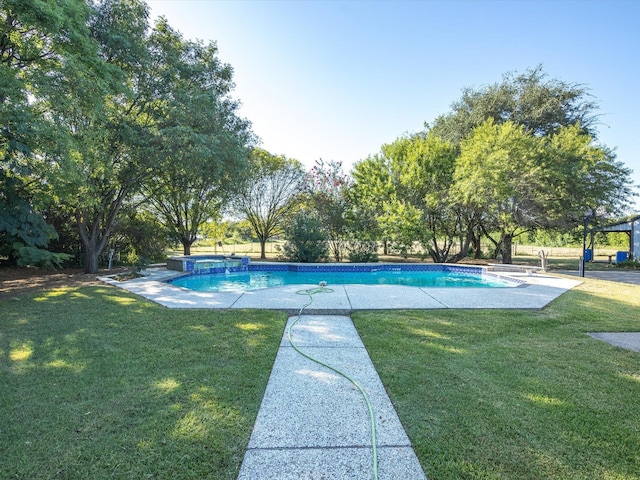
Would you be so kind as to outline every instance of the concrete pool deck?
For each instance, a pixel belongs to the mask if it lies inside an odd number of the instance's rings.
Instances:
[[[472,309],[487,308],[512,309],[541,309],[563,293],[580,284],[580,280],[552,276],[547,274],[536,274],[530,275],[514,273],[507,276],[526,282],[516,287],[488,288],[413,287],[394,285],[327,285],[331,292],[314,295],[313,304],[304,312],[308,314],[323,314],[346,315],[359,310],[410,309],[435,309],[458,308]],[[245,292],[198,292],[171,285],[164,281],[181,274],[163,268],[147,269],[146,276],[124,282],[120,282],[110,277],[99,277],[102,281],[126,290],[169,308],[232,309],[262,309],[281,310],[296,314],[309,300],[309,296],[296,293],[302,290],[314,288],[319,285],[292,285]]]

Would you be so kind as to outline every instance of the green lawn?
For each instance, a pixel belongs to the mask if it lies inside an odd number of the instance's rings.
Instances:
[[[617,348],[587,336],[585,332],[606,331],[640,331],[640,287],[588,280],[584,285],[562,296],[543,311],[445,311],[357,313],[353,318],[406,429],[427,475],[431,480],[454,479],[640,479],[640,354]]]
[[[107,286],[70,290],[58,290],[18,300],[0,300],[0,478],[131,479],[234,479],[237,475],[284,327],[285,315],[271,312],[226,312],[169,310]]]
[[[106,286],[53,291],[17,300],[0,301],[0,478],[131,479],[161,478],[184,479],[235,479],[241,462],[284,327],[284,313],[169,310]],[[353,318],[406,429],[429,479],[638,479],[640,470],[640,355],[587,337],[587,331],[640,331],[640,288],[587,279],[587,283],[564,295],[543,311],[441,311],[357,313]]]

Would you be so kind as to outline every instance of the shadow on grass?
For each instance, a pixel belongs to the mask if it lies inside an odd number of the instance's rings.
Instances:
[[[230,479],[236,477],[266,385],[286,320],[284,314],[268,312],[169,310],[111,287],[89,287],[78,289],[60,289],[26,298],[1,302],[0,361],[0,478],[201,478]]]
[[[638,446],[640,442],[640,354],[616,348],[586,336],[587,331],[640,331],[639,287],[591,281],[559,298],[543,311],[469,310],[465,311],[381,312],[354,314],[354,321],[399,414],[428,477],[439,479],[479,478],[509,478],[528,479],[549,478],[580,479],[606,478],[635,479],[640,469]]]

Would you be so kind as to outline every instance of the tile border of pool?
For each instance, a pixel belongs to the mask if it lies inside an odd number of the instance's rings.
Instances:
[[[420,273],[432,272],[476,276],[480,276],[484,279],[494,279],[501,282],[506,282],[511,285],[500,286],[500,288],[512,288],[524,285],[525,281],[492,271],[488,271],[486,267],[476,265],[444,264],[409,264],[387,263],[305,263],[283,262],[276,263],[268,262],[253,262],[245,265],[241,270],[231,270],[226,273],[249,273],[253,272],[268,273],[288,273],[292,272],[304,274],[357,273],[390,273],[394,274],[399,272]],[[183,270],[182,274],[169,278],[165,281],[175,286],[189,289],[188,286],[178,284],[181,279],[211,275],[216,276],[224,276],[224,271],[197,273],[193,271],[185,272]],[[496,285],[484,285],[488,288],[499,288]],[[482,288],[482,285],[474,285],[473,288]],[[274,287],[262,287],[266,288],[276,288]]]
[[[541,309],[563,293],[582,283],[577,279],[558,277],[547,274],[528,275],[515,273],[503,276],[522,284],[517,287],[494,288],[416,287],[393,285],[327,285],[333,292],[314,294],[312,304],[304,309],[306,314],[331,314],[346,315],[359,310],[414,309]],[[166,280],[185,274],[164,268],[149,268],[144,277],[121,282],[107,276],[97,277],[102,281],[138,295],[168,308],[189,309],[258,309],[281,310],[291,314],[296,313],[311,300],[309,296],[297,293],[318,285],[292,285],[245,292],[197,292],[172,285]],[[459,265],[463,267],[479,267],[476,265]]]

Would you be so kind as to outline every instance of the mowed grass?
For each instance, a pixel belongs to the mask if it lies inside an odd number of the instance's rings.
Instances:
[[[460,479],[640,479],[640,353],[617,348],[588,336],[587,332],[640,331],[640,287],[588,280],[583,285],[563,295],[542,311],[485,310],[377,312],[353,314],[354,321],[430,480]]]
[[[284,327],[285,314],[264,311],[169,310],[109,286],[51,291],[16,300],[0,301],[0,478],[50,478],[83,479],[121,478],[236,479]],[[597,331],[640,331],[640,288],[588,279],[585,284],[565,294],[542,311],[485,310],[357,313],[352,316],[406,429],[429,479],[639,479],[640,475],[640,354],[614,347],[585,335]]]
[[[51,291],[22,299],[0,301],[0,478],[131,479],[232,479],[236,478],[262,398],[286,320],[284,314],[269,312],[170,310],[143,300],[114,288],[105,286]]]

